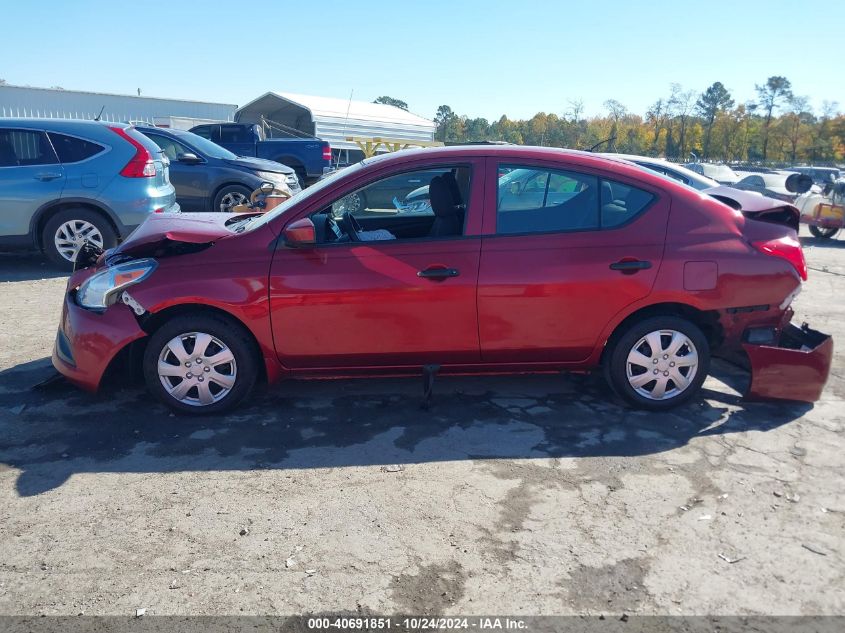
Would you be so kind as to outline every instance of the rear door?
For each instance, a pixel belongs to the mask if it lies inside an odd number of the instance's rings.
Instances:
[[[669,198],[659,191],[609,173],[579,171],[558,162],[488,161],[486,202],[478,289],[479,335],[483,362],[575,362],[587,359],[597,342],[601,331],[620,310],[649,294],[662,259],[669,209]],[[494,176],[503,171],[509,172],[500,179]]]
[[[0,237],[25,235],[29,233],[31,221],[37,210],[44,205],[61,197],[65,184],[65,172],[46,134],[42,130],[0,127]]]

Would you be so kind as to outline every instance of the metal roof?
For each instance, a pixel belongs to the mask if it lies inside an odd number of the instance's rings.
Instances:
[[[436,127],[433,121],[393,106],[353,100],[282,92],[268,92],[238,109],[234,116],[237,121],[257,123],[262,117],[302,131],[328,141],[333,148],[358,149],[354,143],[346,141],[346,137],[386,137],[414,141],[432,141]]]

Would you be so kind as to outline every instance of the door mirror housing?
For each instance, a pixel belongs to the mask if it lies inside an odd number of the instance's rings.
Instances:
[[[198,164],[204,161],[200,157],[193,153],[186,153],[178,155],[178,161],[182,163],[189,164]]]
[[[259,188],[262,193],[267,194],[272,193],[275,189],[275,185],[271,182],[262,182]]]
[[[313,221],[309,218],[302,218],[292,223],[285,228],[283,232],[286,246],[298,248],[312,246],[316,244],[316,229]]]

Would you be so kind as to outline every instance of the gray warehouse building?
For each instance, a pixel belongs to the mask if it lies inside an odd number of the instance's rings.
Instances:
[[[0,85],[0,117],[28,117],[93,119],[102,111],[102,120],[116,122],[141,121],[152,123],[156,117],[181,117],[200,120],[232,121],[237,105],[161,98],[55,89],[50,89],[8,85]]]

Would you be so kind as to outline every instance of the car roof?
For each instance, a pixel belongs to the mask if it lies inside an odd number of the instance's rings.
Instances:
[[[79,131],[96,127],[101,128],[105,126],[122,128],[126,129],[132,126],[129,124],[120,122],[102,121],[98,121],[87,119],[38,118],[0,118],[0,127],[16,127],[41,129],[51,131],[63,131],[74,130]]]

